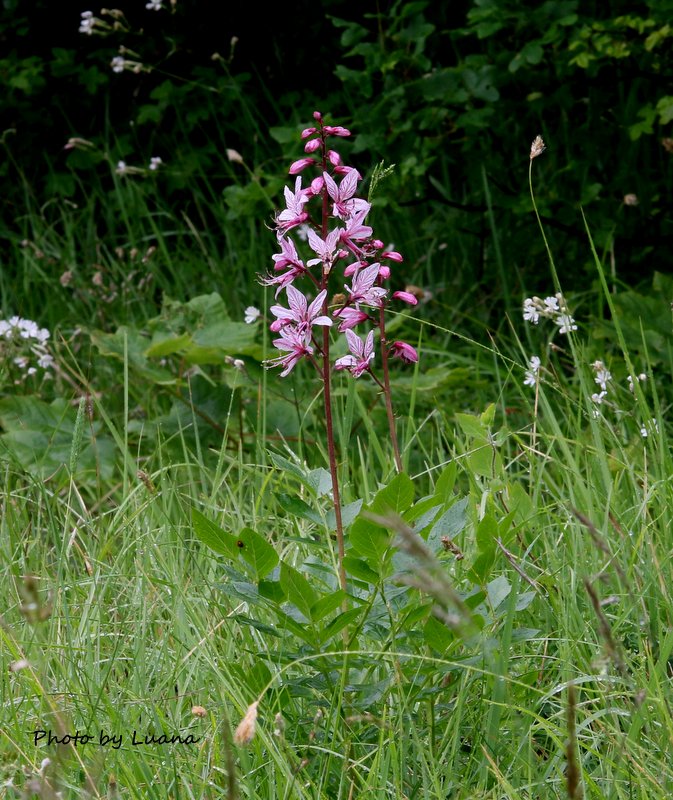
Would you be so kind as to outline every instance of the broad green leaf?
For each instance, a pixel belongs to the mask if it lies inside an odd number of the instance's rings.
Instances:
[[[381,579],[381,575],[375,571],[363,560],[350,556],[346,556],[343,561],[344,568],[347,575],[369,583],[373,585],[377,585]]]
[[[323,521],[319,513],[311,508],[307,503],[300,498],[294,495],[290,495],[286,493],[278,493],[277,499],[280,506],[285,512],[293,516],[308,520],[318,525],[322,525]]]
[[[371,566],[375,567],[383,563],[384,556],[392,540],[392,534],[370,520],[362,517],[358,517],[351,528],[349,538],[352,548],[365,558]]]
[[[449,628],[435,617],[430,614],[423,628],[423,632],[424,638],[428,645],[434,650],[439,653],[444,653],[451,643],[455,641],[455,636]]]
[[[318,622],[341,606],[347,594],[341,589],[323,597],[313,604],[310,610],[310,617],[313,622]]]
[[[498,524],[495,518],[490,514],[486,514],[478,524],[476,534],[476,543],[479,551],[486,552],[494,551],[496,546],[495,540],[499,533]]]
[[[319,601],[319,595],[304,576],[285,562],[281,562],[280,569],[280,583],[287,596],[288,600],[296,606],[307,619],[311,619],[311,609]]]
[[[451,498],[455,484],[457,473],[457,462],[451,461],[443,470],[436,482],[434,494],[436,498],[445,502]]]
[[[191,518],[193,530],[197,537],[212,550],[217,553],[224,555],[232,559],[238,559],[240,550],[237,544],[237,538],[231,534],[227,533],[219,526],[210,520],[195,508],[191,508]]]
[[[391,512],[402,515],[411,505],[413,501],[414,491],[414,485],[410,478],[405,473],[400,473],[385,487],[378,492],[371,505],[371,511],[376,514],[384,515]]]
[[[487,441],[488,431],[486,426],[482,423],[480,419],[472,415],[461,413],[456,413],[455,418],[458,424],[465,435],[471,438],[476,439],[481,442]]]
[[[279,581],[271,580],[261,580],[258,585],[259,594],[273,603],[277,605],[281,604],[286,599],[286,593]]]
[[[441,544],[442,537],[447,537],[452,540],[459,535],[464,529],[467,523],[467,508],[469,497],[464,497],[455,502],[434,524],[427,538],[427,542],[432,548],[437,549]]]
[[[507,598],[510,593],[512,588],[505,576],[498,576],[498,577],[489,582],[486,589],[490,605],[493,611],[497,610],[503,601]]]
[[[156,332],[152,338],[152,341],[148,348],[144,351],[144,355],[150,358],[161,358],[182,351],[187,348],[191,341],[189,334],[175,335],[169,332]]]
[[[239,532],[238,539],[243,546],[239,548],[241,557],[249,564],[253,571],[255,579],[258,582],[272,571],[279,562],[279,558],[274,548],[260,535],[253,530],[246,527]]]

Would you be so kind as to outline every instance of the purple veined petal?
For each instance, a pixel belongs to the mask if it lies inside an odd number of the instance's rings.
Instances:
[[[308,301],[304,294],[297,289],[292,285],[288,285],[286,291],[287,298],[293,317],[296,322],[300,322],[305,318],[308,305]]]
[[[337,359],[334,365],[335,369],[339,370],[346,369],[350,369],[355,366],[357,362],[356,358],[353,355],[349,354],[344,356]]]
[[[339,190],[338,186],[331,176],[327,172],[323,172],[323,179],[329,195],[332,200],[336,202],[339,198]]]

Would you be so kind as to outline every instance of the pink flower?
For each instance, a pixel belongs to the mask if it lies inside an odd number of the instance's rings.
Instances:
[[[305,129],[301,132],[301,138],[302,140],[307,138],[317,132],[317,129],[314,127],[310,127]]]
[[[357,184],[360,177],[358,171],[349,167],[340,184],[337,185],[333,178],[325,171],[323,175],[327,189],[329,195],[334,202],[333,209],[333,215],[342,219],[346,219],[366,207],[368,212],[370,206],[365,200],[353,197],[357,188]]]
[[[277,233],[278,242],[281,248],[281,253],[275,254],[271,257],[275,263],[274,269],[277,271],[281,270],[288,266],[304,268],[304,264],[299,258],[294,243],[291,239],[284,237],[281,233]]]
[[[414,363],[418,361],[418,354],[414,347],[413,347],[407,343],[400,341],[395,341],[391,347],[389,352],[391,356],[400,358],[402,360],[407,363]]]
[[[408,304],[413,306],[417,305],[418,301],[416,297],[412,294],[408,292],[404,291],[398,291],[393,293],[392,297],[395,299],[399,299]]]
[[[334,312],[334,316],[339,318],[341,320],[338,328],[339,332],[344,332],[369,318],[368,314],[358,309],[348,306],[339,309]]]
[[[346,330],[345,333],[351,353],[338,359],[335,363],[335,369],[339,370],[344,369],[348,369],[354,377],[358,377],[364,372],[369,370],[371,361],[374,359],[374,332],[370,331],[364,342],[351,330]]]
[[[345,286],[350,296],[350,302],[355,303],[361,302],[373,306],[380,306],[383,298],[386,294],[385,288],[373,286],[379,275],[380,264],[376,263],[359,271],[354,277],[352,283],[352,287]]]
[[[326,274],[330,270],[335,257],[336,246],[341,232],[341,228],[336,228],[328,234],[325,241],[310,228],[308,232],[308,242],[310,247],[319,257],[307,260],[307,266],[312,266],[319,263],[323,263],[323,270]]]
[[[342,137],[347,137],[351,135],[349,130],[341,126],[324,126],[323,130],[326,135],[332,135]]]
[[[370,204],[365,202],[364,206],[357,212],[351,216],[346,225],[346,229],[341,232],[341,240],[348,246],[354,249],[358,249],[353,243],[357,241],[362,241],[368,238],[372,235],[372,227],[362,224],[371,207]]]
[[[305,157],[296,161],[292,163],[288,171],[290,175],[295,175],[299,173],[309,166],[317,163],[314,159]]]
[[[303,205],[308,201],[309,197],[306,190],[301,188],[301,176],[296,178],[295,187],[294,193],[286,186],[284,192],[286,203],[286,210],[279,213],[276,220],[280,229],[285,232],[303,223],[308,217],[308,213],[303,210]]]
[[[342,165],[341,157],[339,153],[333,150],[329,150],[327,153],[327,157],[331,164],[336,167]]]
[[[272,306],[270,310],[277,318],[270,328],[275,332],[291,324],[298,333],[311,336],[313,325],[332,326],[332,321],[329,317],[321,315],[323,303],[327,294],[326,290],[321,291],[309,306],[306,296],[291,285],[288,285],[286,291],[289,308],[277,305]]]
[[[400,263],[403,261],[403,256],[399,252],[395,251],[385,251],[381,254],[381,258],[391,260]]]
[[[320,139],[312,139],[306,143],[304,149],[306,153],[312,153],[319,149],[320,145]]]
[[[287,327],[281,332],[281,337],[273,341],[274,346],[279,350],[288,352],[287,354],[264,362],[264,365],[268,368],[279,366],[283,366],[284,370],[279,375],[285,378],[301,358],[312,355],[314,351],[310,343],[310,334],[302,334],[292,327]]]

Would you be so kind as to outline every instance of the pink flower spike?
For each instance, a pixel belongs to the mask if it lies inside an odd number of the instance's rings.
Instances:
[[[387,259],[399,263],[403,262],[403,256],[399,252],[395,251],[384,251],[381,255],[381,259]]]
[[[305,129],[301,132],[301,139],[303,140],[307,138],[317,132],[317,129],[314,127],[310,127]]]
[[[395,299],[399,299],[408,304],[413,306],[417,305],[418,301],[416,297],[412,294],[408,292],[404,291],[398,291],[393,293],[392,297]]]
[[[317,163],[315,159],[309,158],[302,158],[292,163],[289,169],[289,175],[295,175],[303,171],[307,167],[313,164]]]
[[[351,135],[349,130],[341,126],[324,126],[323,130],[326,135],[332,135],[342,137],[347,137]]]
[[[306,143],[304,149],[306,153],[312,153],[319,149],[320,145],[320,139],[315,138],[311,140]]]
[[[400,341],[395,341],[389,351],[391,356],[400,358],[403,361],[407,363],[414,363],[418,361],[418,354],[414,347],[413,347],[407,343]]]
[[[281,332],[281,337],[273,341],[274,346],[281,351],[286,351],[287,355],[280,356],[276,358],[265,361],[264,365],[267,369],[276,366],[283,366],[284,370],[280,374],[281,378],[287,376],[301,358],[308,356],[313,354],[313,348],[310,343],[310,334],[301,334],[289,325]]]
[[[335,369],[339,370],[344,369],[348,369],[355,378],[359,377],[364,372],[370,370],[370,364],[374,358],[374,332],[370,331],[364,343],[352,330],[348,329],[345,333],[351,353],[336,360],[335,365]]]
[[[327,158],[332,165],[336,167],[341,165],[342,163],[341,157],[339,153],[333,150],[329,150],[327,154]]]
[[[348,306],[335,310],[334,316],[340,318],[340,323],[338,327],[339,332],[344,332],[349,329],[366,320],[369,319],[369,315],[359,309]]]

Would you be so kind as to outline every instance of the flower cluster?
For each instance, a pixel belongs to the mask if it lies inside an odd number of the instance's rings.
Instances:
[[[601,404],[608,393],[608,384],[612,379],[612,375],[607,369],[602,361],[597,360],[591,365],[594,372],[594,379],[600,388],[600,392],[591,395],[591,399],[597,404]]]
[[[539,372],[541,365],[541,359],[537,356],[532,356],[529,362],[529,368],[525,373],[524,385],[535,387],[539,380]]]
[[[549,296],[543,299],[536,296],[524,299],[523,310],[523,319],[537,325],[541,317],[552,319],[559,328],[559,333],[564,334],[577,330],[577,326],[574,319],[570,314],[565,299],[560,292],[553,296]]]
[[[47,342],[50,337],[50,333],[46,328],[41,328],[34,321],[14,316],[8,320],[0,319],[0,358],[6,363],[12,364],[21,372],[21,377],[14,382],[17,383],[29,376],[35,375],[39,369],[44,370],[44,377],[51,377],[49,370],[54,364],[54,360],[47,347]]]
[[[334,327],[345,336],[349,353],[335,361],[334,369],[350,371],[354,377],[370,372],[375,356],[375,330],[378,329],[382,358],[386,364],[388,357],[396,357],[406,362],[418,361],[416,349],[404,342],[386,343],[384,312],[392,298],[414,306],[419,301],[409,291],[398,291],[390,295],[384,284],[391,276],[391,264],[404,260],[398,251],[385,249],[383,242],[373,237],[372,227],[365,222],[372,204],[357,195],[361,174],[354,168],[344,164],[338,152],[331,147],[330,140],[351,136],[344,127],[325,124],[320,113],[314,112],[315,125],[304,130],[301,135],[306,156],[290,165],[289,174],[296,176],[293,188],[285,187],[285,208],[276,215],[276,235],[280,251],[273,256],[275,274],[262,280],[265,285],[276,287],[276,298],[284,290],[288,306],[274,305],[270,310],[276,319],[269,327],[280,336],[272,342],[282,354],[265,365],[284,367],[280,376],[286,376],[300,360],[306,359],[318,366],[315,357],[325,355],[329,337],[324,335],[321,342],[313,335],[315,325],[325,329]],[[330,280],[335,274],[337,266],[346,283],[339,285],[339,292],[329,298]],[[307,241],[312,257],[302,259],[290,232],[301,241]],[[314,296],[312,301],[294,285],[298,279],[311,283]],[[301,173],[309,169],[317,174],[304,187]],[[370,329],[363,338],[352,329],[366,324]],[[310,213],[315,205],[317,218]]]
[[[145,170],[142,168],[129,166],[125,161],[121,160],[117,162],[115,169],[116,175],[125,176],[136,174],[145,174]],[[151,157],[148,167],[149,171],[158,171],[163,164],[161,157]]]

